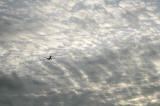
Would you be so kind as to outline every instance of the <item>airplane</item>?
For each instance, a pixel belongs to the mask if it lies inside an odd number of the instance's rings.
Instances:
[[[49,57],[45,57],[47,60],[51,60],[56,58],[54,56],[50,56]]]

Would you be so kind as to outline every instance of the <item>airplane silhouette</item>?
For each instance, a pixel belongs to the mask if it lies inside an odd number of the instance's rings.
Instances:
[[[45,59],[50,60],[55,59],[55,57],[54,56],[50,56]]]

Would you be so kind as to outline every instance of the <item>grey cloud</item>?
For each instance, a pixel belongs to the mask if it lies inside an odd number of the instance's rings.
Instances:
[[[1,1],[5,3],[6,4],[0,7],[0,9],[3,11],[0,11],[0,20],[1,18],[0,27],[0,35],[11,37],[16,35],[19,34],[27,32],[34,32],[40,28],[39,25],[43,26],[43,19],[37,14],[41,14],[38,8],[36,9],[35,9],[35,5],[40,5],[41,2],[39,1],[24,1],[18,0],[15,0],[11,1]],[[33,12],[34,8],[35,10],[37,11]]]
[[[19,90],[23,89],[23,84],[16,74],[17,73],[12,73],[11,77],[9,74],[8,76],[3,74],[4,73],[1,73],[0,80],[0,87],[1,91],[3,89],[5,89],[13,91],[21,91]]]
[[[109,0],[104,0],[105,5],[118,6],[120,1],[122,0],[113,0],[115,1]]]
[[[72,11],[75,12],[81,10],[87,9],[87,5],[86,7],[83,2],[79,2],[77,3],[72,7]]]
[[[139,25],[139,20],[135,14],[136,13],[131,13],[127,11],[126,12],[123,16],[128,22],[129,23],[132,25]]]
[[[50,0],[29,0],[25,1],[19,0],[1,0],[0,5],[0,70],[5,73],[0,73],[0,105],[5,106],[87,106],[97,106],[142,105],[158,105],[160,97],[159,96],[159,78],[160,46],[158,32],[159,34],[159,19],[158,4],[155,4],[150,1],[139,1],[117,0],[113,1],[109,0],[95,1],[88,0],[84,1],[70,1],[64,0],[60,1]],[[57,59],[50,61],[48,61],[43,58],[48,56],[53,54]]]

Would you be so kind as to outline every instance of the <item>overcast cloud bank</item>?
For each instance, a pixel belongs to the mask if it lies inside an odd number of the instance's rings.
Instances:
[[[160,104],[160,64],[160,38],[159,34],[160,28],[160,14],[159,10],[160,2],[156,0],[149,1],[149,0],[94,0],[57,0],[59,1],[51,0],[1,0],[0,3],[0,82],[0,106],[83,106],[132,106],[136,105],[159,106]],[[54,55],[56,59],[52,61],[47,61],[42,58],[50,55]]]

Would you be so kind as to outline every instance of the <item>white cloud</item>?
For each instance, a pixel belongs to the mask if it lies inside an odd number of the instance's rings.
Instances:
[[[137,0],[133,1],[129,0],[99,0],[101,1],[93,0],[82,1],[73,0],[69,1],[65,0],[61,0],[57,1],[53,0],[35,0],[37,1],[30,0],[26,1],[16,0],[0,1],[0,71],[7,73],[17,73],[15,74],[7,75],[3,74],[0,77],[0,90],[5,98],[0,97],[0,105],[10,105],[21,106],[23,101],[29,100],[28,101],[25,106],[33,106],[31,105],[43,106],[48,104],[48,106],[55,104],[57,106],[73,106],[78,105],[99,106],[126,105],[136,105],[158,104],[158,96],[154,96],[159,92],[159,85],[153,86],[159,82],[159,67],[158,63],[160,57],[158,53],[160,52],[159,36],[159,18],[158,5],[150,1],[141,1]],[[42,58],[50,55],[55,55],[56,59],[52,61],[46,61]],[[9,90],[11,86],[15,89],[22,89],[19,91]],[[20,94],[22,97],[18,99]]]

